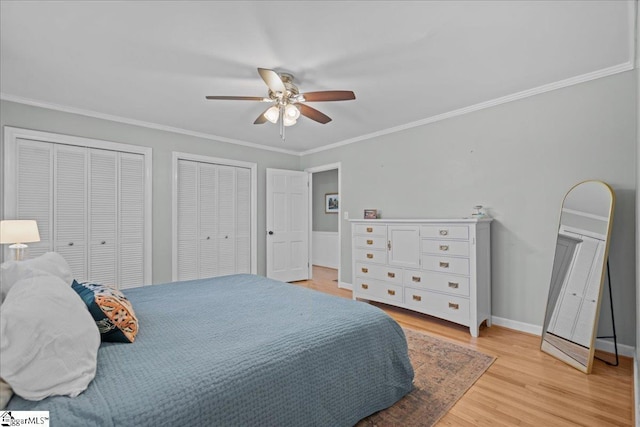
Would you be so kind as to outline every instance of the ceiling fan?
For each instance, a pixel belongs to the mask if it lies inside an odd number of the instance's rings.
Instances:
[[[258,72],[268,87],[268,97],[236,96],[205,96],[210,100],[245,100],[271,103],[272,105],[256,118],[253,124],[262,124],[267,121],[280,124],[280,137],[285,140],[285,127],[295,124],[300,114],[322,124],[329,123],[332,119],[323,113],[303,103],[306,102],[317,102],[351,100],[355,99],[354,92],[341,90],[300,93],[297,86],[293,83],[294,77],[287,73],[278,73],[272,69],[258,68]]]

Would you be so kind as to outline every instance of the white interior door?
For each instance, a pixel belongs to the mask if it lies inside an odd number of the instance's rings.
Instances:
[[[267,264],[267,277],[287,282],[309,279],[309,181],[307,172],[273,169],[266,169],[266,176],[267,180],[266,189]]]

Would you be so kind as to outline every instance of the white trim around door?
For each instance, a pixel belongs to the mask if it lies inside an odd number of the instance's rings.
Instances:
[[[178,160],[186,160],[249,169],[251,174],[251,270],[251,274],[257,274],[257,163],[213,157],[181,152],[172,152],[172,280],[176,282],[178,271],[177,266],[178,258],[177,254],[178,242],[178,213],[177,197],[178,189]]]
[[[17,139],[21,139],[38,141],[82,147],[143,155],[144,159],[144,248],[143,252],[144,274],[144,285],[152,284],[152,159],[152,148],[135,145],[48,132],[4,126],[4,145],[3,149],[4,157],[2,178],[3,200],[2,219],[14,219],[16,215],[16,202],[17,196],[15,191],[16,175],[16,164],[9,159],[15,159]]]
[[[344,201],[342,193],[341,178],[341,162],[338,162],[329,164],[307,168],[306,167],[305,172],[309,173],[309,187],[312,192],[313,186],[312,177],[313,173],[322,172],[332,170],[338,170],[338,192],[340,199],[339,205],[340,207],[338,225],[338,281],[339,287],[343,287],[340,281],[341,263],[341,256],[342,216]],[[312,222],[313,208],[312,203],[313,195],[311,194],[309,198],[309,259],[313,260],[312,247]],[[309,277],[312,278],[312,266],[310,262],[309,271]]]

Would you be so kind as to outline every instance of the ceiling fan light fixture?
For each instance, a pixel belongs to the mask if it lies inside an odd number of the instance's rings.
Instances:
[[[284,126],[291,126],[296,124],[297,120],[294,118],[293,118],[286,115],[283,118],[283,122]]]
[[[271,107],[264,113],[264,117],[269,121],[274,124],[278,122],[279,116],[279,108],[275,105]]]
[[[294,120],[294,122],[298,119],[300,115],[300,111],[299,110],[295,105],[291,104],[287,104],[285,108],[285,115],[284,113],[285,118],[289,118]]]

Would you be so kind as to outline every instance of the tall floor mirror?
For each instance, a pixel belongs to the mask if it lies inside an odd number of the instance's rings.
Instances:
[[[595,341],[608,253],[615,200],[615,193],[609,185],[600,181],[585,181],[573,186],[565,196],[562,206],[547,306],[543,327],[541,350],[586,373],[591,373],[595,348]]]

